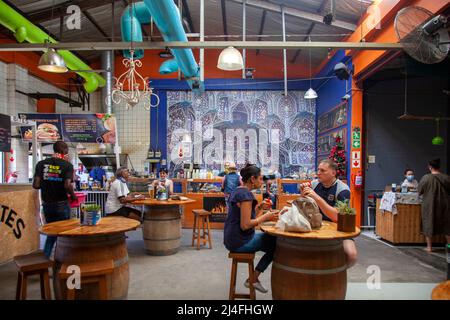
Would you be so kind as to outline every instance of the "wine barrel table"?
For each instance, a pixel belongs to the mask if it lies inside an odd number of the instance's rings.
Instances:
[[[320,230],[304,233],[285,232],[275,227],[273,222],[261,225],[261,230],[277,237],[276,247],[273,260],[271,277],[272,297],[277,300],[345,300],[347,285],[347,271],[346,258],[343,247],[343,240],[356,237],[361,233],[358,227],[353,233],[349,233],[337,231],[337,224],[330,222],[324,221]]]
[[[137,200],[132,203],[135,205],[144,205],[144,214],[143,235],[145,252],[150,255],[161,256],[171,255],[177,253],[179,249],[182,231],[181,226],[181,206],[195,201],[190,199],[184,200],[166,200],[145,199],[141,200]]]
[[[40,233],[52,236],[57,236],[54,260],[53,283],[56,299],[65,299],[66,295],[66,286],[59,278],[59,271],[62,265],[75,265],[106,260],[112,260],[114,264],[114,270],[112,274],[107,276],[107,283],[108,297],[115,300],[122,299],[126,299],[128,294],[129,278],[129,271],[128,254],[125,239],[125,232],[136,229],[140,224],[138,221],[122,217],[104,217],[96,226],[81,226],[79,219],[73,219],[55,222],[44,225],[40,229]],[[76,291],[76,299],[90,300],[99,298],[97,285],[93,284],[83,284],[82,288]]]

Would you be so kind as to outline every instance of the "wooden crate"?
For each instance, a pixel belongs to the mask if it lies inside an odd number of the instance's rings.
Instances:
[[[397,214],[395,215],[388,211],[383,211],[379,209],[380,203],[380,199],[377,199],[376,214],[376,226],[375,233],[382,238],[394,244],[411,244],[418,243],[422,244],[426,242],[425,238],[421,232],[421,205],[397,204]],[[443,235],[433,237],[433,243],[446,243],[445,237]]]

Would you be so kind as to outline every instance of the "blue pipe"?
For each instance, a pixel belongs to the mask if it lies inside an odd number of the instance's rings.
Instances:
[[[177,71],[178,69],[178,64],[175,59],[171,59],[164,61],[161,65],[159,69],[160,74],[164,74],[163,75],[172,73]]]
[[[133,9],[130,16],[130,7],[126,8],[123,13],[121,27],[123,40],[130,41],[132,37],[134,42],[143,42],[141,24],[149,23],[151,17],[161,33],[165,41],[188,41],[187,37],[180,19],[180,13],[173,0],[144,0],[144,2],[140,2],[133,5]],[[160,67],[160,72],[174,72],[179,68],[187,79],[191,89],[196,82],[196,88],[198,88],[199,80],[190,80],[189,78],[199,78],[199,67],[195,60],[192,49],[172,49],[171,51],[177,64],[176,68],[174,62],[166,62]],[[143,49],[135,50],[135,58],[142,58],[144,54]],[[130,56],[129,50],[125,50],[123,55],[129,58]],[[131,23],[133,20],[133,32],[131,32]]]

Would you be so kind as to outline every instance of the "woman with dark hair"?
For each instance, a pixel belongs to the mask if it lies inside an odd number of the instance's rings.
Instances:
[[[171,196],[173,193],[173,181],[169,179],[168,178],[168,170],[164,168],[161,168],[159,171],[159,179],[158,179],[153,182],[153,186],[156,188],[160,187],[164,187],[167,191],[168,189],[168,196]]]
[[[423,195],[422,212],[422,225],[423,233],[426,237],[427,245],[426,251],[431,252],[432,250],[432,236],[444,234],[448,243],[450,243],[450,180],[449,176],[440,172],[440,159],[434,159],[429,162],[428,167],[431,173],[426,175],[420,180],[418,188],[419,194]]]
[[[228,213],[224,227],[224,244],[227,249],[233,252],[247,253],[261,251],[266,252],[255,268],[253,279],[253,284],[254,288],[261,292],[266,293],[267,289],[264,288],[259,281],[259,275],[266,270],[272,261],[276,242],[276,238],[264,233],[255,233],[255,227],[265,221],[271,220],[278,215],[272,211],[262,214],[263,210],[269,209],[266,204],[262,203],[258,204],[251,190],[260,188],[263,182],[260,168],[253,165],[248,165],[239,171],[244,185],[238,187],[232,192],[228,201]],[[247,279],[244,285],[249,288],[249,280]]]

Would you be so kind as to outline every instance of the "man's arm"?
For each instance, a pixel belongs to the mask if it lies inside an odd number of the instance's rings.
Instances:
[[[66,179],[64,183],[64,187],[67,193],[69,194],[72,201],[77,201],[78,198],[77,197],[75,193],[73,188],[72,181],[71,179]]]
[[[34,176],[33,180],[33,184],[32,185],[34,189],[40,189],[41,187],[41,178],[38,176]]]
[[[337,208],[332,207],[311,188],[309,187],[303,187],[303,194],[307,196],[309,196],[314,199],[321,210],[325,215],[333,221],[336,222],[338,217],[338,212]]]

